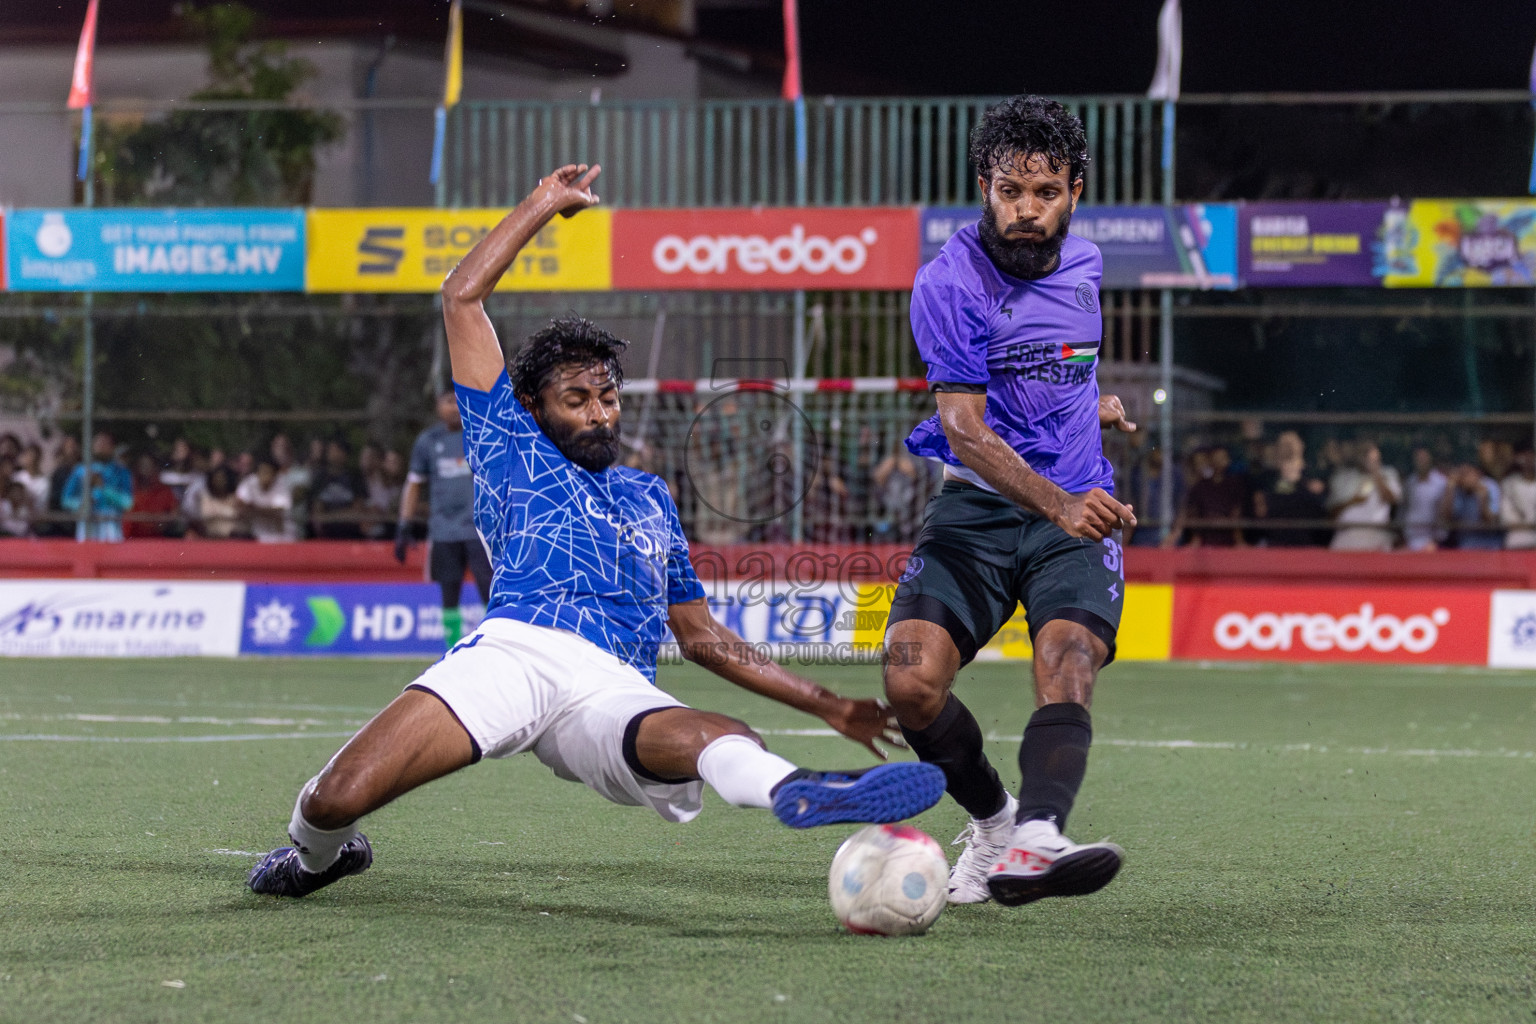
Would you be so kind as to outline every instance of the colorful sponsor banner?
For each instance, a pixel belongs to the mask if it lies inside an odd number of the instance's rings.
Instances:
[[[914,208],[871,208],[768,208],[616,211],[613,230],[613,288],[624,290],[686,289],[690,290],[909,289],[918,265],[918,210]]]
[[[509,212],[505,209],[372,208],[310,210],[308,217],[308,265],[305,285],[310,292],[436,292],[451,269]],[[595,208],[570,218],[555,218],[530,241],[497,286],[501,291],[600,291],[610,289],[610,241],[613,212]]]
[[[1536,591],[1524,590],[1499,590],[1492,593],[1487,663],[1490,667],[1536,669]]]
[[[245,584],[213,582],[87,581],[31,580],[0,583],[0,656],[33,657],[115,657],[234,656],[240,652],[240,615]]]
[[[1239,230],[1240,279],[1247,287],[1378,286],[1386,269],[1385,227],[1390,204],[1383,202],[1277,202],[1269,203],[1244,203],[1240,205]]]
[[[1384,284],[1388,287],[1449,287],[1530,286],[1536,283],[1536,199],[1470,200],[1414,200],[1405,212],[1399,207],[1389,212],[1383,227]]]
[[[1481,588],[1189,585],[1179,585],[1175,591],[1171,654],[1176,658],[1259,661],[1329,661],[1428,664],[1484,664],[1488,656],[1489,592]]]
[[[1116,659],[1124,661],[1168,660],[1174,612],[1174,587],[1166,584],[1131,584],[1125,585],[1124,611],[1117,639]],[[856,627],[854,639],[861,648],[873,650],[881,643],[895,585],[877,585],[861,585],[859,602],[852,614]],[[977,660],[1030,660],[1033,655],[1025,612],[1021,605],[1006,624],[978,653]]]
[[[245,586],[244,612],[237,633],[239,653],[250,655],[315,656],[438,656],[445,650],[440,587],[430,583],[368,584],[278,584],[252,583]],[[477,625],[484,610],[472,585],[464,585],[462,599],[466,633]]]
[[[12,210],[5,220],[7,280],[12,291],[176,292],[185,291],[303,291],[305,250],[305,211],[298,209],[122,209]]]
[[[1070,232],[1098,245],[1104,260],[1103,288],[1190,288],[1232,290],[1238,285],[1237,248],[1238,205],[1234,204],[1185,204],[1167,208],[1155,206],[1079,206],[1072,218]],[[952,234],[979,219],[977,207],[931,207],[921,210],[922,261],[932,260]]]
[[[0,210],[0,291],[8,290],[8,275],[7,271],[5,230],[6,214],[5,210]]]

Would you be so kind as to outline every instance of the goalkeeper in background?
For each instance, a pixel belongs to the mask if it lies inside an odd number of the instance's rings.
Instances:
[[[399,526],[396,537],[395,558],[403,564],[412,538],[411,532],[423,483],[427,484],[430,507],[427,533],[429,544],[428,566],[430,579],[441,587],[445,646],[451,649],[464,635],[460,597],[466,570],[472,575],[483,605],[488,604],[492,570],[485,548],[473,523],[474,494],[472,473],[464,452],[462,423],[454,392],[448,391],[438,397],[436,404],[437,422],[422,432],[413,444],[405,487],[401,497]]]

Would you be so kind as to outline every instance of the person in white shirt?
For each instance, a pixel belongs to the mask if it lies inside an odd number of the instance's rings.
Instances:
[[[1405,484],[1404,536],[1406,548],[1411,551],[1434,551],[1445,542],[1447,532],[1439,517],[1439,510],[1448,482],[1445,474],[1435,467],[1432,452],[1421,446],[1413,451],[1413,470]]]
[[[1359,447],[1357,466],[1342,466],[1331,478],[1328,508],[1338,526],[1330,546],[1333,550],[1386,551],[1393,547],[1393,532],[1389,527],[1392,510],[1402,499],[1402,484],[1396,469],[1382,464],[1379,448],[1374,443],[1366,442]]]
[[[253,536],[261,542],[284,542],[298,540],[297,530],[289,515],[293,504],[292,491],[273,460],[268,457],[260,462],[255,472],[242,480],[235,494],[243,516],[250,523]]]
[[[1536,549],[1536,451],[1529,445],[1522,445],[1514,454],[1514,469],[1502,482],[1502,497],[1499,508],[1500,523],[1506,528],[1504,546],[1509,549]]]

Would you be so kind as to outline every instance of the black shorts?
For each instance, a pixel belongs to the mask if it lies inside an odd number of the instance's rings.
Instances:
[[[471,573],[483,603],[488,603],[492,571],[483,543],[478,538],[468,541],[432,541],[430,546],[429,569],[430,579],[442,588],[442,603],[445,608],[459,607],[462,585],[466,570]]]
[[[1114,538],[1098,542],[1071,536],[1054,524],[999,495],[964,482],[948,481],[930,502],[911,558],[894,595],[888,626],[910,618],[933,622],[951,634],[965,664],[971,661],[1023,603],[1032,643],[1044,624],[1057,618],[1078,622],[1104,641],[1109,652],[1106,664],[1113,660],[1123,605],[1124,584],[1121,546]]]

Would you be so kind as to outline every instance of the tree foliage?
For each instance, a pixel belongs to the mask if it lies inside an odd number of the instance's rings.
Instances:
[[[97,165],[108,202],[116,205],[306,205],[312,200],[317,150],[343,137],[343,121],[333,112],[291,108],[240,110],[178,110],[131,126],[107,126],[102,133]],[[187,98],[191,100],[286,103],[317,71],[309,61],[288,55],[284,42],[253,39],[259,27],[257,14],[240,2],[223,2],[200,8],[185,4],[177,10],[189,33],[204,42],[208,53],[209,84]]]

